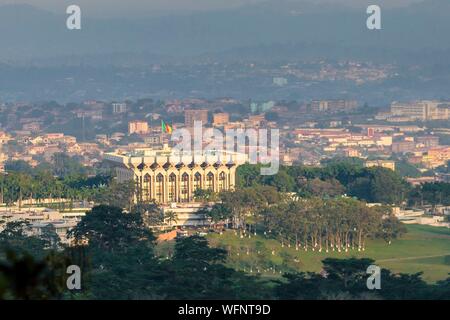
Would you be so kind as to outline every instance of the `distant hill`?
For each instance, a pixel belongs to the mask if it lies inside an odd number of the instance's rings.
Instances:
[[[425,61],[438,55],[445,56],[450,48],[450,0],[431,0],[404,8],[383,9],[382,14],[382,31],[370,31],[365,28],[366,14],[364,10],[337,5],[298,3],[277,0],[233,9],[209,12],[134,19],[130,16],[119,19],[82,19],[82,31],[68,31],[65,26],[66,16],[52,13],[27,5],[10,5],[0,7],[0,44],[0,61],[48,59],[73,57],[80,62],[85,54],[88,62],[97,63],[123,61],[123,57],[131,53],[136,61],[158,61],[165,56],[178,57],[219,54],[230,59],[256,56],[270,61],[284,55],[299,58],[322,57],[331,58],[354,57],[389,61],[393,58],[400,59],[416,59]]]

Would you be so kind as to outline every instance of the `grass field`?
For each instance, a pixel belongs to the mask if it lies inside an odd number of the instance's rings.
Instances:
[[[207,236],[212,246],[222,247],[228,251],[227,265],[236,269],[254,274],[258,273],[265,277],[279,277],[281,273],[288,271],[307,271],[320,272],[322,265],[321,261],[327,257],[342,258],[354,257],[358,258],[367,257],[375,260],[377,265],[387,268],[396,273],[412,273],[423,272],[423,279],[429,282],[434,282],[449,277],[450,269],[450,229],[418,225],[407,225],[408,232],[399,239],[393,241],[390,245],[382,240],[368,240],[365,252],[352,251],[339,253],[330,251],[329,253],[314,251],[296,250],[293,243],[289,248],[286,243],[283,248],[280,242],[261,236],[253,236],[249,238],[241,238],[232,231],[228,231],[221,235],[217,233],[212,233]],[[157,253],[164,257],[172,254],[174,242],[165,242],[158,245]]]
[[[408,232],[400,239],[393,241],[391,245],[382,240],[376,240],[368,241],[366,249],[363,253],[353,249],[346,253],[326,252],[296,250],[293,243],[290,248],[285,244],[283,248],[278,241],[260,236],[253,236],[249,238],[241,238],[235,235],[233,231],[228,231],[222,235],[216,234],[208,235],[211,245],[222,247],[229,252],[228,264],[236,269],[254,273],[258,272],[265,276],[276,276],[285,271],[294,270],[319,272],[322,266],[321,261],[327,257],[344,258],[355,257],[360,258],[365,257],[375,259],[377,265],[387,268],[394,272],[409,273],[423,272],[423,278],[429,282],[434,282],[448,277],[450,272],[450,229],[416,225],[407,225]]]

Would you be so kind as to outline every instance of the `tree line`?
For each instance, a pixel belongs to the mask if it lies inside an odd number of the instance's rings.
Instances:
[[[292,192],[301,197],[318,197],[326,199],[347,195],[368,202],[375,203],[405,205],[450,205],[450,183],[427,183],[413,188],[397,173],[385,168],[364,168],[357,162],[346,160],[328,162],[324,167],[315,167],[301,166],[281,167],[279,173],[273,176],[260,176],[260,165],[244,165],[239,167],[237,171],[237,189],[264,186],[274,187],[278,192]],[[55,154],[51,164],[45,163],[35,168],[31,168],[26,162],[18,160],[7,163],[7,175],[0,175],[0,202],[11,204],[26,199],[43,199],[62,198],[76,200],[96,201],[129,208],[131,199],[135,192],[134,187],[127,184],[119,184],[112,178],[112,174],[106,169],[87,168],[80,165],[75,158],[71,158],[64,154]],[[216,201],[218,196],[207,190],[195,190],[195,198],[199,201]],[[115,198],[115,193],[120,195]]]
[[[427,183],[414,187],[407,182],[400,174],[392,170],[380,167],[365,168],[360,164],[350,160],[336,160],[327,162],[323,167],[313,167],[298,165],[286,167],[280,167],[280,171],[275,176],[262,176],[258,174],[260,165],[244,165],[239,167],[237,171],[237,184],[239,188],[253,187],[262,185],[275,187],[280,192],[293,192],[302,197],[313,197],[332,198],[337,196],[346,195],[371,203],[376,203],[402,205],[420,205],[429,204],[434,205],[441,204],[450,205],[450,184],[442,182],[434,183]]]
[[[224,223],[230,227],[241,232],[262,233],[269,235],[283,243],[292,244],[299,249],[309,250],[346,252],[351,249],[365,250],[367,238],[380,238],[389,243],[394,239],[402,235],[406,230],[393,214],[390,207],[383,205],[368,206],[367,203],[349,197],[339,197],[324,199],[316,197],[304,198],[279,193],[274,187],[264,186],[249,187],[230,192],[224,192],[218,195],[220,201],[212,206],[206,206],[200,211],[211,219],[212,224]]]
[[[450,278],[435,284],[426,284],[419,274],[396,274],[386,269],[381,270],[382,290],[369,291],[366,286],[367,267],[374,262],[370,259],[324,259],[322,273],[309,273],[293,272],[284,274],[281,279],[269,279],[247,274],[225,266],[226,250],[209,246],[207,238],[196,236],[177,239],[172,257],[160,257],[155,254],[155,238],[145,225],[142,209],[126,213],[119,208],[108,206],[96,206],[71,233],[75,240],[75,246],[55,249],[51,229],[39,236],[25,235],[20,226],[9,224],[0,234],[0,299],[190,299],[367,299],[448,299],[450,295]],[[78,265],[82,271],[81,290],[68,290],[65,284],[67,278],[66,267],[73,264]]]
[[[63,153],[55,153],[50,163],[44,162],[33,168],[23,160],[8,161],[5,166],[6,174],[0,174],[0,203],[5,203],[9,206],[15,203],[21,208],[24,200],[38,204],[44,199],[48,199],[51,203],[55,203],[58,209],[70,209],[75,201],[91,201],[97,203],[108,203],[125,208],[129,207],[135,193],[134,186],[130,183],[117,183],[109,169],[101,166],[97,168],[83,167],[76,157],[71,157]],[[67,202],[61,204],[62,199]]]
[[[390,208],[383,206],[368,207],[365,203],[350,198],[341,198],[325,200],[315,198],[298,201],[292,201],[267,208],[263,213],[265,225],[269,232],[273,232],[283,241],[294,242],[296,247],[302,248],[306,251],[310,250],[322,252],[322,250],[326,252],[332,251],[345,252],[354,249],[365,251],[367,238],[383,238],[389,243],[406,231],[404,227],[391,212]]]
[[[62,199],[73,201],[93,201],[101,195],[108,185],[112,183],[111,176],[99,175],[91,177],[85,176],[69,176],[62,178],[54,175],[48,171],[38,171],[32,174],[20,172],[9,172],[8,174],[0,175],[0,203],[5,203],[9,206],[16,202],[21,208],[24,200],[31,200],[35,203],[38,203],[44,199],[49,199],[53,202],[57,203]]]

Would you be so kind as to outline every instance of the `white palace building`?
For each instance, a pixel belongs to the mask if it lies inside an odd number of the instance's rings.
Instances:
[[[236,172],[237,167],[245,163],[247,158],[246,154],[223,151],[205,152],[201,154],[175,156],[171,149],[166,144],[162,149],[140,148],[129,151],[117,151],[113,153],[106,153],[103,158],[115,167],[118,182],[135,181],[137,190],[135,198],[135,202],[143,202],[154,201],[162,205],[170,205],[174,207],[181,204],[194,203],[194,190],[199,189],[207,189],[217,192],[228,190],[233,190],[235,186]]]

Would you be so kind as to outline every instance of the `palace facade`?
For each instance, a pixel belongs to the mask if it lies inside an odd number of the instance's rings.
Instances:
[[[160,204],[189,203],[194,201],[194,193],[196,189],[210,190],[217,192],[228,190],[233,190],[235,186],[236,172],[237,167],[246,162],[246,156],[243,154],[220,151],[208,154],[174,157],[171,149],[166,146],[158,150],[147,148],[135,149],[131,151],[118,151],[104,155],[105,160],[115,167],[118,183],[133,180],[136,185],[136,191],[135,202],[155,201]]]

